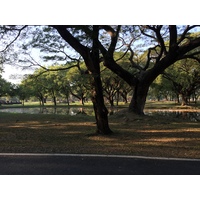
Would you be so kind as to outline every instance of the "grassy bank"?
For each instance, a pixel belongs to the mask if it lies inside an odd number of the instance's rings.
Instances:
[[[0,152],[43,153],[86,153],[109,154],[139,155],[146,156],[180,157],[195,158],[200,158],[200,122],[192,122],[186,119],[180,119],[163,116],[147,116],[141,117],[128,113],[125,111],[121,111],[117,114],[109,117],[110,128],[115,132],[110,136],[101,136],[93,135],[96,127],[94,116],[80,115],[75,116],[43,114],[22,114],[0,113]]]

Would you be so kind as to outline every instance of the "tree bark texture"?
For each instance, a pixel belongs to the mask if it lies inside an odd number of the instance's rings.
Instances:
[[[149,87],[148,85],[144,85],[141,83],[137,83],[133,88],[133,95],[131,101],[129,105],[129,111],[132,112],[133,112],[139,115],[144,115],[144,109],[146,101],[146,99]]]
[[[109,128],[108,119],[108,111],[104,103],[103,92],[101,83],[100,74],[96,75],[92,75],[93,77],[91,81],[91,83],[93,87],[92,98],[91,97],[93,104],[93,109],[94,107],[96,121],[97,127],[96,133],[99,134],[103,134],[107,135],[112,133],[111,129]]]

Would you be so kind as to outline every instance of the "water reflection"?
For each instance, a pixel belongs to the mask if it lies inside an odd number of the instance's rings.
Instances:
[[[171,117],[185,119],[189,119],[191,121],[200,121],[200,111],[195,111],[191,112],[191,111],[173,110],[146,110],[145,114],[148,115],[159,115]]]
[[[83,107],[45,107],[25,108],[21,107],[19,108],[6,108],[0,109],[0,112],[19,113],[38,114],[58,114],[74,116],[75,115],[82,115],[80,114],[87,115],[94,115],[94,112],[92,106],[91,108]],[[173,110],[161,110],[147,109],[149,110],[145,110],[145,114],[148,115],[160,115],[164,116],[180,118],[185,119],[189,119],[192,121],[200,121],[200,111],[196,111],[192,112],[191,111]],[[113,107],[108,109],[109,113],[109,115],[112,115],[121,110],[122,109]]]

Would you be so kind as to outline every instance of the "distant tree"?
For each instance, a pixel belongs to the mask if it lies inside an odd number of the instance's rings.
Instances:
[[[57,82],[59,86],[59,95],[65,98],[69,107],[70,104],[69,98],[70,94],[70,81],[68,79],[66,74],[68,73],[64,71],[57,71],[58,75],[58,78]]]
[[[0,97],[4,96],[9,95],[9,94],[11,91],[11,86],[12,84],[4,79],[5,78],[2,78],[1,74],[0,76]]]
[[[36,70],[33,75],[28,75],[22,82],[23,86],[31,91],[32,96],[34,96],[39,100],[40,104],[40,105],[44,106],[44,103],[46,103],[47,95],[48,97],[48,92],[46,88],[46,79],[42,76],[38,75],[42,72],[40,70]],[[22,91],[24,91],[23,89]],[[26,89],[25,90],[26,92]]]
[[[172,99],[172,98],[175,94],[173,89],[173,85],[170,81],[163,77],[163,75],[159,75],[151,85],[148,93],[148,97],[151,99],[157,99],[155,100],[159,101],[164,98],[166,101],[167,99],[167,101]]]
[[[89,82],[90,84],[90,76],[87,71],[87,69],[82,63],[82,66],[80,67],[72,68],[67,71],[66,76],[70,85],[69,89],[70,93],[71,94],[75,97],[81,101],[82,105],[84,105],[85,100],[89,98],[90,97],[89,92],[91,88]]]
[[[28,100],[31,96],[35,95],[34,94],[33,90],[31,86],[27,84],[24,83],[27,81],[23,80],[20,84],[16,86],[15,91],[16,95],[16,97],[17,95],[22,102],[23,107],[25,103],[25,100]]]
[[[116,99],[117,106],[118,104],[120,96],[121,96],[127,104],[128,100],[127,102],[127,96],[130,91],[131,91],[131,87],[122,79],[114,73],[108,69],[102,66],[101,76],[104,94],[104,95],[109,102],[111,106],[114,106],[114,100]],[[129,71],[131,72],[133,70],[130,66],[129,59],[129,54],[124,55],[124,52],[115,52],[114,58],[115,56],[115,58],[120,64],[121,65]]]
[[[167,70],[164,76],[173,83],[174,91],[179,95],[181,95],[182,101],[182,105],[186,105],[188,104],[191,97],[191,96],[195,97],[196,96],[196,92],[200,89],[200,63],[195,60],[191,59],[183,59],[185,60],[178,61]]]
[[[120,95],[124,100],[126,104],[127,102],[127,96],[131,89],[126,82],[119,77],[115,74],[109,70],[107,69],[106,69],[101,72],[102,79],[102,83],[104,95],[106,99],[107,99],[111,106],[114,106],[114,102],[116,99],[116,101],[117,106],[119,101]]]
[[[58,80],[59,79],[57,71],[48,71],[50,72],[43,73],[40,78],[43,78],[42,82],[40,83],[42,88],[46,88],[45,89],[48,97],[49,95],[52,99],[55,107],[57,104],[57,99],[56,99],[59,93],[60,87]],[[50,69],[52,69],[51,67]]]

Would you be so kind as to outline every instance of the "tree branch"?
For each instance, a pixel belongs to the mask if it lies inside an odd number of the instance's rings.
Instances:
[[[177,52],[179,55],[179,59],[181,59],[185,54],[194,49],[200,46],[200,37],[197,38],[186,43],[179,47],[178,51]]]
[[[177,42],[177,30],[176,25],[170,25],[169,28],[170,38],[169,51],[173,50],[175,50],[173,49],[178,47]]]
[[[57,25],[53,25],[55,26],[51,26],[56,29],[63,39],[73,48],[84,58],[86,58],[87,54],[89,50],[88,48],[84,46],[74,37],[73,37],[71,33],[67,30],[68,26]]]
[[[16,29],[19,31],[16,37],[7,45],[6,46],[2,51],[0,51],[1,52],[3,52],[7,50],[18,38],[23,30],[28,26],[26,25],[24,26],[20,29]]]
[[[185,55],[181,57],[182,58],[178,60],[187,59],[188,58],[193,59],[200,63],[200,58],[199,57],[195,57],[195,55],[200,55],[200,52],[198,52],[198,54],[193,53],[195,54],[193,54]]]
[[[131,53],[129,60],[130,60],[132,67],[133,67],[139,70],[140,71],[144,70],[141,66],[135,63],[133,59],[134,55],[134,53],[131,47],[129,46],[128,48]]]
[[[187,33],[192,29],[199,26],[195,25],[191,26],[188,25],[185,29],[177,43],[180,44],[185,38]]]
[[[139,26],[139,28],[142,34],[148,37],[156,40],[156,38],[152,35],[146,33],[145,30],[147,27],[149,28],[150,26]]]
[[[115,50],[118,38],[120,29],[121,29],[121,28],[120,24],[117,28],[117,31],[115,33],[111,35],[111,42],[110,46],[108,50],[108,52],[110,55],[114,55],[113,54]]]

